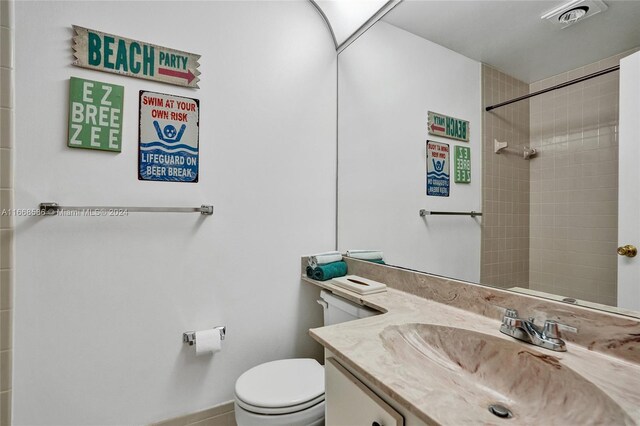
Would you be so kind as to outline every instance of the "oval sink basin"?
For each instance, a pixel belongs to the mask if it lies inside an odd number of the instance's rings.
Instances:
[[[591,382],[563,364],[550,353],[544,353],[520,343],[465,329],[427,324],[415,323],[386,327],[380,335],[385,348],[403,368],[403,373],[419,380],[422,385],[435,391],[449,390],[452,395],[445,400],[452,406],[446,408],[452,412],[467,413],[458,417],[447,414],[442,418],[453,418],[481,423],[503,424],[572,425],[600,424],[613,425],[634,425],[635,423],[617,403]],[[498,404],[508,408],[513,414],[512,418],[500,418],[489,412],[490,404]],[[439,408],[434,412],[437,421]]]

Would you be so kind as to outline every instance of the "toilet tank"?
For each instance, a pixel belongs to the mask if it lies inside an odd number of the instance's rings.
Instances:
[[[325,290],[321,290],[319,304],[323,306],[324,310],[324,325],[330,325],[368,317],[379,314],[380,312],[370,308],[354,303]]]

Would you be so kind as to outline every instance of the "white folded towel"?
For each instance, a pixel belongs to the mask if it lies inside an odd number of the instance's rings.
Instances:
[[[321,253],[309,256],[308,261],[309,266],[313,268],[318,267],[316,266],[339,261],[343,260],[340,252],[336,251]]]
[[[370,250],[347,250],[346,255],[352,258],[366,260],[383,260],[384,256],[382,251]]]

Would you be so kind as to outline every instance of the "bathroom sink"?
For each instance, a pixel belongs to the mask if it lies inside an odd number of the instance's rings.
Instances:
[[[636,424],[618,404],[594,384],[573,370],[565,366],[555,356],[537,350],[532,346],[465,329],[427,324],[414,323],[386,327],[380,334],[384,347],[402,367],[402,374],[420,382],[420,386],[441,394],[443,389],[450,390],[451,395],[446,395],[449,410],[468,413],[468,419],[474,419],[478,422],[497,424],[544,424],[571,425],[600,424],[631,425]],[[488,410],[493,403],[507,408],[512,419],[502,418]]]

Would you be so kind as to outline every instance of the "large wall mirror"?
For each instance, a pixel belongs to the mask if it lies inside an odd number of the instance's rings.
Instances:
[[[633,258],[633,246],[640,246],[640,175],[637,171],[640,157],[640,55],[640,1],[403,1],[338,55],[338,249],[369,248],[383,250],[389,264],[640,317],[640,255]],[[468,122],[465,138],[443,137],[449,122],[438,121],[445,129],[429,128],[429,112]],[[445,185],[447,170],[428,168],[431,163],[438,169],[436,149],[448,157],[448,191],[427,196],[427,185]],[[486,111],[488,107],[540,91],[539,95]],[[460,121],[451,120],[452,124],[460,134]],[[579,83],[556,87],[580,79]],[[428,172],[437,178],[430,182]]]

